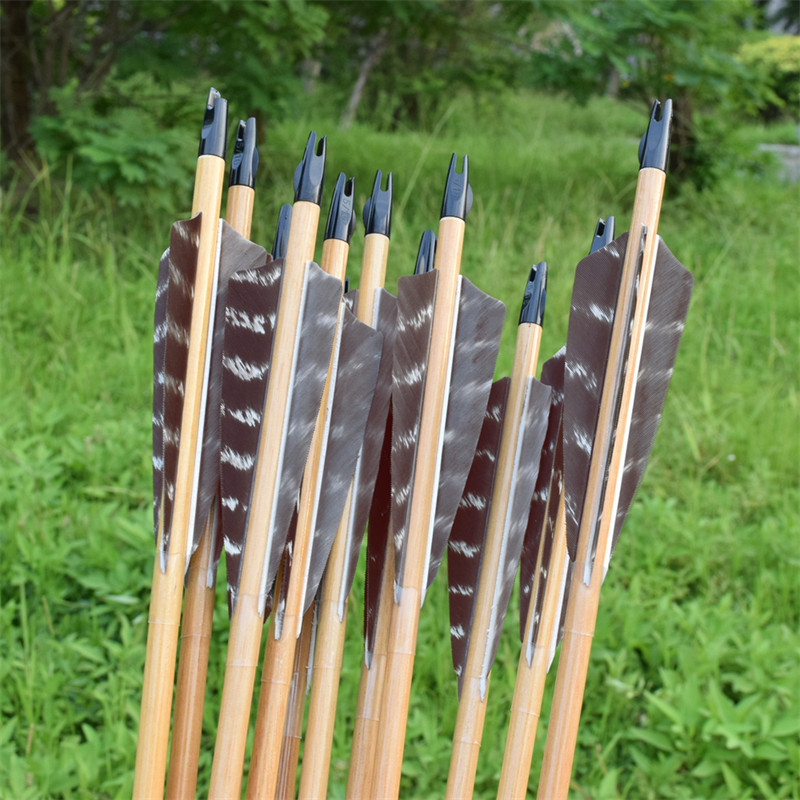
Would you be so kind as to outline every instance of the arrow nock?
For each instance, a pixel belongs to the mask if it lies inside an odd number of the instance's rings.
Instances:
[[[303,157],[295,171],[293,184],[295,192],[295,202],[301,201],[312,202],[321,205],[326,155],[326,137],[322,137],[318,142],[316,132],[311,131],[308,138]]]
[[[259,159],[256,144],[256,121],[254,117],[250,117],[246,122],[240,120],[236,136],[231,164],[229,186],[243,185],[254,188]]]
[[[469,164],[467,154],[463,158],[463,164],[461,173],[456,172],[457,157],[455,153],[451,157],[442,204],[441,217],[456,217],[465,220],[472,206],[473,196],[472,190],[469,184]]]
[[[653,104],[649,124],[646,132],[642,138],[639,148],[639,156],[640,168],[655,168],[666,172],[668,164],[673,112],[671,99],[666,99],[663,105],[657,100]]]
[[[221,96],[219,92],[212,87],[209,92],[202,125],[198,156],[209,155],[214,155],[224,159],[226,155],[227,145],[227,100]]]
[[[543,322],[546,298],[547,278],[547,263],[543,261],[531,267],[526,285],[518,324],[531,323],[541,326]]]
[[[423,232],[420,242],[414,272],[415,275],[423,274],[431,271],[434,267],[435,256],[437,244],[437,236],[432,230],[428,229]]]
[[[592,241],[589,253],[592,254],[602,249],[612,242],[614,238],[615,228],[615,218],[611,216],[605,219],[599,218]]]
[[[356,225],[356,215],[354,209],[354,178],[347,179],[344,172],[340,172],[334,189],[324,235],[324,239],[339,239],[349,244]]]
[[[366,234],[378,233],[390,238],[391,230],[391,224],[393,193],[393,175],[389,171],[387,178],[386,189],[382,189],[382,172],[379,168],[376,173],[371,196],[366,201],[363,212],[363,220]]]
[[[289,204],[284,204],[280,209],[272,251],[273,258],[285,258],[292,213],[292,206]]]

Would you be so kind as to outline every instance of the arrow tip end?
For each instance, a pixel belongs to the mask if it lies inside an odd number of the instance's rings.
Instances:
[[[214,155],[224,159],[226,155],[227,141],[227,101],[215,88],[211,87],[207,100],[201,132],[200,143],[198,151],[198,157],[205,155]]]
[[[326,137],[317,138],[316,132],[311,131],[307,141],[303,157],[295,171],[294,180],[295,202],[302,201],[311,202],[321,205],[326,157]]]
[[[655,168],[666,172],[668,165],[673,113],[672,99],[666,99],[663,104],[658,99],[653,104],[647,130],[642,138],[639,149],[639,156],[640,168]]]
[[[375,233],[390,237],[391,233],[391,223],[393,196],[393,175],[390,171],[387,176],[386,189],[382,189],[383,177],[382,171],[378,169],[375,176],[372,193],[365,204],[363,212],[363,218],[366,235]]]
[[[423,232],[420,242],[414,272],[415,275],[427,273],[434,268],[436,248],[437,246],[437,236],[432,230],[428,229]]]
[[[250,117],[247,121],[240,120],[236,135],[232,159],[229,186],[242,185],[254,188],[256,175],[258,167],[258,152],[256,146],[256,121],[254,117]]]
[[[524,294],[520,313],[519,324],[532,323],[541,326],[543,323],[546,299],[547,277],[547,263],[543,261],[531,267]]]
[[[615,219],[612,215],[604,219],[600,218],[598,221],[590,249],[590,254],[594,253],[604,248],[614,239],[615,227]]]
[[[354,178],[347,178],[344,172],[340,172],[333,193],[325,231],[324,239],[338,239],[349,243],[356,226],[356,217],[354,209]]]
[[[441,217],[456,217],[465,220],[471,208],[473,197],[472,190],[469,184],[469,160],[467,155],[463,156],[461,173],[456,171],[457,157],[455,153],[451,156],[442,205]]]

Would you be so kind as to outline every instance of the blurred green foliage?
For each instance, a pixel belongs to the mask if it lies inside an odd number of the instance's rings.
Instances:
[[[198,86],[213,83],[230,99],[232,115],[256,115],[260,130],[312,106],[346,126],[357,120],[379,130],[413,127],[430,131],[457,92],[486,94],[517,87],[562,92],[583,102],[593,95],[606,93],[646,104],[656,97],[673,97],[676,108],[672,169],[703,187],[717,179],[720,159],[729,153],[728,126],[706,121],[762,115],[769,119],[799,113],[798,37],[766,35],[761,10],[749,0],[602,0],[566,3],[549,0],[492,3],[485,0],[295,0],[121,1],[103,4],[85,0],[66,3],[2,2],[4,28],[15,24],[25,48],[3,48],[3,146],[13,161],[45,160],[57,172],[69,161],[77,184],[114,187],[122,204],[159,202],[150,186],[174,187],[182,178],[170,157],[187,116],[198,107]]]

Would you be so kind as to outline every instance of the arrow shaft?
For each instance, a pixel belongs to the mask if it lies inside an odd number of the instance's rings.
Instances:
[[[191,800],[195,799],[202,728],[203,711],[212,623],[216,594],[216,571],[210,572],[213,556],[214,536],[219,534],[219,521],[212,503],[197,550],[190,560],[186,583],[175,705],[166,794],[167,800]],[[226,212],[226,220],[242,236],[249,239],[255,193],[251,186],[235,185],[228,188]]]
[[[317,641],[314,652],[314,675],[309,700],[308,722],[299,792],[300,800],[325,797],[327,791],[339,682],[344,649],[346,626],[347,590],[343,584],[351,529],[351,514],[353,510],[354,479],[349,490],[343,513],[331,551],[321,589]],[[359,320],[370,325],[374,325],[376,290],[384,285],[390,239],[382,234],[368,234],[365,238],[360,283],[355,312]]]
[[[307,200],[294,203],[270,365],[270,374],[254,478],[254,487],[248,519],[239,590],[231,624],[219,722],[210,782],[209,798],[240,797],[247,732],[261,641],[263,605],[268,587],[263,586],[276,494],[279,490],[280,458],[274,455],[282,451],[297,345],[297,327],[303,296],[305,265],[312,257],[320,210],[318,205]]]
[[[303,477],[292,557],[292,568],[283,574],[288,583],[283,613],[277,609],[272,618],[266,651],[247,794],[248,798],[274,797],[276,790],[280,763],[281,739],[273,733],[283,728],[290,699],[291,677],[298,637],[300,633],[308,566],[313,540],[321,481],[321,470],[327,438],[338,345],[334,343],[329,362],[327,376]],[[350,245],[340,240],[326,240],[321,266],[327,272],[343,282]]]
[[[314,634],[314,619],[315,609],[313,603],[304,616],[299,644],[296,648],[288,708],[285,722],[275,798],[279,800],[293,800],[295,787],[304,712],[310,655]]]
[[[181,426],[181,436],[176,475],[175,494],[168,554],[161,553],[163,530],[159,536],[148,620],[148,634],[133,793],[133,798],[150,800],[163,797],[178,634],[186,559],[186,544],[191,536],[192,502],[198,449],[200,441],[202,390],[218,233],[218,222],[225,168],[225,160],[211,154],[198,157],[192,214],[203,213],[202,219],[192,314]]]
[[[393,608],[387,659],[386,683],[393,691],[383,693],[380,730],[377,744],[373,793],[380,798],[398,797],[421,599],[427,572],[427,562],[430,546],[446,409],[446,397],[452,353],[459,273],[465,223],[458,217],[443,217],[440,222],[435,267],[440,271],[434,309],[433,324],[424,392],[409,516],[407,553]]]
[[[563,576],[566,569],[566,526],[562,493],[555,525],[555,536],[549,564],[545,565],[547,572],[545,595],[538,626],[538,638],[530,655],[524,643],[531,641],[539,582],[542,570],[541,547],[537,567],[537,575],[531,591],[522,650],[520,656],[511,708],[506,744],[497,795],[498,800],[526,798],[530,769],[545,683],[551,656],[551,637],[557,635],[563,589]]]
[[[656,235],[665,178],[664,171],[645,167],[639,173],[629,241],[624,260],[619,297],[612,333],[607,374],[612,374],[623,357],[628,333],[624,309],[629,307],[633,291],[637,290],[637,300],[631,328],[626,367],[621,387],[608,380],[604,386],[580,527],[577,556],[568,601],[563,642],[538,794],[539,800],[558,800],[567,797],[577,734],[604,569],[591,567],[592,553],[607,555],[614,525],[636,383],[643,340],[655,259]],[[644,232],[644,247],[638,290],[633,285],[638,266],[639,251],[636,245]],[[612,419],[617,408],[617,420]]]
[[[193,554],[187,579],[180,638],[181,643],[166,797],[170,800],[195,798],[201,736],[204,699],[215,595],[214,586],[208,588],[207,575],[211,559],[212,529],[216,522],[213,507],[205,525],[197,551]]]
[[[542,330],[541,326],[529,323],[519,326],[517,343],[498,457],[496,475],[490,501],[489,513],[467,655],[455,728],[446,796],[450,800],[469,800],[472,796],[488,695],[490,628],[498,623],[496,598],[498,593],[498,581],[503,581],[502,568],[509,521],[508,516],[515,479],[528,378],[535,376]]]

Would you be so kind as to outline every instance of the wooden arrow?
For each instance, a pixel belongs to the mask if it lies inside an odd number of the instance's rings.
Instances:
[[[359,687],[346,794],[351,800],[367,796],[371,785],[377,736],[392,605],[394,577],[394,548],[390,531],[391,489],[390,463],[391,459],[391,407],[387,402],[385,435],[378,434],[373,449],[375,456],[369,469],[374,476],[372,490],[358,492],[358,502],[362,510],[356,529],[363,528],[368,513],[369,519],[365,583],[364,628],[365,651]],[[421,237],[414,273],[421,276],[433,269],[437,242],[436,234],[427,229]],[[393,307],[392,328],[392,353],[396,331],[396,302]],[[355,551],[351,551],[349,572],[351,581],[355,565]],[[391,364],[389,371],[387,383],[391,383]]]
[[[504,408],[492,405],[489,423],[493,431],[499,415],[501,431],[492,478],[487,481],[482,468],[474,482],[472,470],[460,505],[468,514],[456,516],[449,544],[451,555],[448,568],[451,602],[451,635],[459,653],[456,666],[459,679],[459,701],[446,794],[452,800],[469,800],[472,796],[485,715],[490,674],[519,561],[528,514],[535,486],[550,404],[550,389],[535,379],[541,334],[546,286],[546,263],[542,263],[532,268],[526,288],[520,319],[515,357]],[[485,512],[484,524],[476,526],[471,511],[476,506]],[[473,602],[462,605],[451,601],[469,597]],[[478,454],[482,460],[485,452],[479,445]]]
[[[167,785],[167,800],[190,799],[195,797],[212,618],[215,599],[217,554],[215,545],[219,527],[219,404],[222,362],[221,355],[224,326],[224,297],[230,275],[238,268],[252,267],[253,257],[247,258],[247,248],[233,237],[234,230],[243,241],[249,237],[254,198],[254,185],[258,159],[255,143],[255,118],[240,122],[235,144],[229,183],[226,219],[232,229],[223,229],[218,256],[218,275],[212,336],[207,362],[209,368],[206,393],[203,452],[201,458],[194,531],[195,543],[186,578],[185,601],[181,629],[181,644]],[[255,261],[260,260],[260,248],[256,248]]]
[[[351,587],[366,520],[366,515],[375,481],[388,410],[396,307],[394,298],[383,290],[389,251],[393,186],[392,175],[388,174],[386,190],[382,188],[382,172],[378,170],[372,192],[364,210],[365,240],[359,289],[355,296],[355,311],[358,319],[380,331],[383,337],[381,357],[376,389],[366,425],[365,436],[349,489],[345,490],[346,500],[330,553],[318,599],[318,618],[306,737],[299,793],[300,798],[326,798],[338,691],[346,628],[347,598]]]
[[[247,339],[262,345],[267,338],[272,343],[266,352],[252,352],[248,361],[229,349],[223,377],[223,426],[222,465],[223,535],[227,552],[239,549],[240,570],[229,578],[232,591],[232,617],[218,729],[209,792],[211,798],[239,797],[251,704],[269,588],[274,580],[292,512],[297,502],[299,487],[330,358],[341,295],[341,283],[309,262],[313,255],[324,169],[325,142],[311,133],[303,160],[295,174],[295,198],[285,261],[278,273],[269,262],[263,269],[248,271],[229,284],[225,339]],[[264,419],[259,431],[255,461],[224,440],[227,420],[249,430],[260,420]],[[266,380],[266,398],[254,407],[239,405],[235,395],[225,399],[225,375],[244,384]],[[226,503],[231,526],[245,518],[243,546],[226,529]],[[272,309],[258,306],[260,296],[276,299],[278,291],[280,300]],[[225,475],[234,486],[229,494]],[[253,488],[241,494],[242,483]],[[231,480],[238,471],[244,480]]]
[[[224,178],[227,102],[212,88],[207,102],[196,173],[191,225],[172,227],[166,304],[172,294],[183,293],[191,297],[191,310],[181,335],[187,340],[185,355],[174,376],[182,383],[183,395],[177,431],[162,429],[161,434],[154,435],[154,445],[167,443],[169,437],[177,450],[174,466],[165,460],[156,467],[156,484],[162,469],[162,486],[156,486],[157,554],[154,567],[133,793],[133,797],[151,799],[163,797],[178,634],[187,552],[187,543],[191,543],[198,454],[201,441],[203,386],[210,314],[212,307],[220,205]],[[177,288],[176,283],[189,278],[188,291]],[[168,410],[166,402],[162,408],[165,424]],[[167,354],[156,344],[155,355]],[[182,272],[177,263],[192,266]],[[162,364],[155,362],[156,372],[160,371]]]
[[[340,312],[339,330],[329,364],[323,401],[318,414],[309,456],[304,472],[296,532],[293,540],[288,570],[284,571],[281,599],[273,616],[262,676],[262,685],[248,788],[248,797],[273,796],[277,785],[281,739],[269,733],[284,727],[291,688],[291,674],[302,615],[311,605],[329,550],[353,472],[375,386],[381,347],[381,334],[359,322],[344,305]],[[349,239],[354,223],[352,207],[352,182],[348,182],[348,206],[346,238],[328,238],[325,243],[337,245],[323,250],[323,267],[343,283]],[[322,490],[325,485],[342,487],[334,497]],[[332,209],[337,209],[341,201],[335,194]],[[338,510],[328,510],[338,500]],[[337,377],[341,371],[342,383],[337,385]]]
[[[556,800],[567,797],[601,586],[618,532],[652,447],[687,310],[692,282],[689,272],[677,262],[656,236],[667,163],[672,111],[670,101],[655,104],[640,152],[640,168],[630,234],[583,260],[577,270],[568,330],[564,409],[565,516],[568,548],[575,561],[568,598],[562,647],[538,793],[539,799]]]
[[[428,274],[401,278],[398,284],[398,323],[393,372],[392,488],[392,533],[395,550],[395,588],[384,686],[392,688],[383,692],[373,780],[371,793],[384,799],[398,796],[419,615],[424,595],[438,568],[471,462],[489,394],[504,313],[503,307],[459,276],[466,213],[469,205],[468,170],[466,157],[462,173],[455,173],[455,155],[451,162],[439,230],[435,269]]]
[[[498,798],[525,798],[546,676],[560,639],[570,563],[567,557],[563,496],[563,467],[562,424],[565,353],[565,346],[544,364],[541,378],[552,390],[547,433],[523,545],[520,568],[520,631],[522,645],[510,714],[506,746],[498,789]],[[599,220],[589,253],[599,251],[614,239],[614,217]]]

